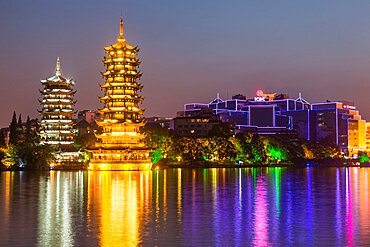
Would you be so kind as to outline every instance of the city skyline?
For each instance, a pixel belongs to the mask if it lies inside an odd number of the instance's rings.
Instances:
[[[221,1],[203,2],[189,1],[182,3],[141,1],[133,3],[125,1],[112,1],[108,3],[93,1],[88,5],[71,1],[51,2],[3,1],[0,5],[0,27],[5,34],[0,40],[3,58],[0,64],[0,76],[2,89],[0,125],[5,128],[10,122],[13,110],[23,116],[40,117],[37,113],[40,85],[39,81],[53,74],[55,57],[61,56],[63,74],[76,80],[76,110],[97,110],[100,106],[97,99],[102,93],[97,85],[103,83],[100,73],[103,69],[101,47],[108,45],[118,37],[120,9],[122,7],[128,42],[137,44],[141,51],[143,78],[142,77],[145,116],[172,116],[188,102],[207,102],[218,93],[224,98],[240,93],[252,97],[258,88],[268,92],[287,93],[294,99],[301,91],[304,98],[311,102],[330,100],[353,100],[365,119],[370,119],[370,111],[366,91],[370,89],[370,75],[367,71],[370,66],[370,33],[365,31],[370,28],[370,18],[367,14],[370,9],[370,3],[360,2],[330,1],[323,3],[316,1],[289,2],[283,5],[268,1],[261,3],[257,1],[225,3]],[[112,14],[111,8],[118,13]]]

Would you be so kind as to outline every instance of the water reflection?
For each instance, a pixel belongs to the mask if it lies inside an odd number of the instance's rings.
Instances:
[[[55,245],[64,246],[71,246],[75,245],[76,226],[74,226],[73,217],[82,216],[84,203],[84,190],[85,190],[83,177],[85,173],[81,172],[73,173],[69,172],[51,171],[48,177],[44,177],[39,181],[38,222],[38,246],[51,246]]]
[[[325,245],[348,246],[366,245],[370,240],[369,182],[368,169],[362,168],[294,169],[278,168],[244,169],[175,169],[134,172],[110,172],[106,171],[72,172],[50,172],[42,174],[13,172],[0,172],[0,237],[0,245],[15,246],[33,245],[46,246],[138,246],[142,245],[151,246],[159,245],[176,246],[180,245],[193,246],[229,246],[252,245],[256,246],[287,245]]]
[[[253,218],[254,226],[253,230],[254,234],[253,240],[253,244],[257,246],[269,246],[268,231],[268,224],[267,213],[268,215],[267,209],[269,208],[269,204],[267,201],[267,195],[266,180],[265,182],[266,177],[262,176],[259,176],[256,181],[256,186],[254,192],[254,201]]]
[[[145,208],[145,201],[150,201],[150,195],[148,185],[150,182],[150,172],[115,172],[103,171],[101,172],[88,172],[89,189],[88,198],[88,220],[90,228],[98,227],[98,238],[100,246],[121,246],[123,242],[128,246],[136,246],[140,244],[140,239],[139,235],[141,219]]]

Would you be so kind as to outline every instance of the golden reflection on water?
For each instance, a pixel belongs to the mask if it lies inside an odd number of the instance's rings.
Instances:
[[[9,216],[10,214],[10,203],[12,199],[13,180],[12,178],[13,172],[5,172],[4,174],[3,172],[4,180],[4,184],[0,185],[4,187],[5,187],[4,191],[0,190],[0,194],[1,192],[3,193],[2,197],[4,198],[3,203],[3,207],[2,205],[3,211],[3,215],[4,215],[3,219],[1,219],[3,225],[8,225],[10,222]]]
[[[163,187],[163,221],[164,223],[167,222],[167,170],[164,170],[163,173],[164,173],[163,176],[164,176],[163,181],[164,186]]]
[[[9,212],[10,206],[11,197],[12,181],[13,183],[12,176],[12,172],[6,172],[5,175],[5,206],[4,208],[6,217],[7,216],[9,216]],[[9,219],[8,217],[4,219],[6,221],[3,223],[7,223]]]
[[[149,185],[151,184],[151,171],[130,172],[88,171],[88,221],[92,226],[97,224],[99,233],[99,246],[137,246],[141,244],[140,232],[146,208],[145,203],[151,201],[151,193]]]
[[[181,170],[179,167],[177,170],[177,222],[179,225],[182,221],[182,183]]]

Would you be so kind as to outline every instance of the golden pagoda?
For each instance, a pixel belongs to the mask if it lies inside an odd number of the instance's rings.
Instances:
[[[102,75],[105,80],[104,84],[100,86],[105,95],[99,98],[104,105],[99,111],[103,117],[97,123],[102,129],[102,133],[95,136],[99,139],[95,144],[95,147],[90,149],[92,156],[89,165],[89,170],[144,170],[151,169],[152,163],[149,157],[150,149],[146,147],[143,141],[144,135],[139,132],[139,128],[144,126],[144,122],[140,121],[140,117],[143,112],[139,105],[144,99],[137,94],[144,87],[138,82],[142,74],[137,70],[140,62],[137,56],[139,49],[130,45],[125,41],[124,34],[123,20],[121,16],[120,23],[120,33],[116,44],[104,47],[106,55],[103,60],[106,70]]]

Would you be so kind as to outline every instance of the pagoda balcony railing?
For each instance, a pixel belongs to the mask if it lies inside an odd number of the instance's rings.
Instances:
[[[61,141],[59,142],[73,141],[73,138],[53,138],[49,137],[47,138],[43,138],[42,141]]]
[[[62,109],[55,107],[56,108],[49,107],[45,108],[44,108],[39,112],[47,113],[45,114],[52,113],[56,113],[53,115],[64,115],[69,116],[72,112],[72,114],[76,112],[71,109],[63,109],[62,107]]]
[[[58,86],[63,87],[67,88],[65,87],[72,87],[73,85],[73,83],[65,81],[51,81],[47,80],[49,81],[43,82],[41,83],[47,87],[49,86],[51,87]]]
[[[62,93],[43,93],[44,97],[42,98],[45,100],[51,101],[49,102],[55,101],[59,101],[66,100],[73,101],[73,94],[69,94],[65,93],[61,94]]]
[[[44,131],[53,132],[57,132],[55,133],[63,131],[64,134],[67,130],[68,131],[72,133],[73,129],[71,125],[70,128],[63,129],[50,127],[51,128],[43,128]]]
[[[114,155],[106,154],[108,155],[100,154],[94,154],[94,155],[91,161],[103,161],[112,161],[114,162],[121,161],[125,162],[146,161],[151,159],[144,155],[126,155],[112,154]]]

